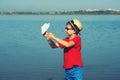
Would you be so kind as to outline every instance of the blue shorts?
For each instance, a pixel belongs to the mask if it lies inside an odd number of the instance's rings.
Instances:
[[[82,80],[83,76],[83,69],[84,68],[80,67],[76,66],[78,67],[74,67],[70,69],[66,69],[65,71],[66,75],[65,79],[66,77],[66,80]]]

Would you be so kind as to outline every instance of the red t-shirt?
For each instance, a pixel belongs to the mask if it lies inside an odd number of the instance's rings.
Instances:
[[[83,65],[81,53],[80,49],[81,51],[81,40],[80,36],[76,36],[76,37],[70,40],[71,39],[67,38],[63,39],[63,40],[68,42],[72,40],[73,42],[74,40],[75,45],[71,47],[67,48],[60,44],[58,45],[62,48],[64,48],[64,62],[63,67],[66,69],[72,68],[74,65],[77,66],[78,66],[82,67]]]

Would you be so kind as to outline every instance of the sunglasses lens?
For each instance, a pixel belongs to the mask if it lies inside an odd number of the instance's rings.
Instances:
[[[72,30],[74,29],[70,28],[65,27],[66,30]]]

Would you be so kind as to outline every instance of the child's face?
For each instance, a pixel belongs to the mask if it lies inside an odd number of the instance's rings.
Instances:
[[[67,24],[65,28],[66,33],[68,36],[72,36],[70,35],[75,34],[75,31],[70,24]]]

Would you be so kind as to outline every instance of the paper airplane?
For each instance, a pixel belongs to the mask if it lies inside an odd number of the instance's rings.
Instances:
[[[42,35],[45,35],[46,32],[50,26],[50,23],[44,23],[41,28]]]

